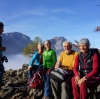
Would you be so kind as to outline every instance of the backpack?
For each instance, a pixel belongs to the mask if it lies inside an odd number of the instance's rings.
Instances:
[[[37,89],[42,89],[44,85],[44,70],[40,70],[38,71],[31,76],[31,78],[30,78],[28,83],[30,88]]]
[[[98,72],[100,77],[100,54],[98,49],[94,48],[93,48],[89,50],[93,53],[96,53],[98,55],[99,61],[99,71]]]
[[[68,77],[69,76],[73,73],[70,71],[59,68],[55,68],[51,71],[50,76],[50,78],[56,81],[57,82],[61,83],[65,81],[66,81],[66,80]]]
[[[100,54],[98,49],[94,48],[93,48],[89,50],[92,51],[90,52],[94,54],[95,52],[98,56],[99,60],[99,68],[100,66]]]

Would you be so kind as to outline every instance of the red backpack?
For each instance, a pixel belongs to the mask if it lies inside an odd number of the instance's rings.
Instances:
[[[29,87],[35,89],[39,89],[43,88],[44,84],[44,72],[45,71],[42,70],[38,71],[34,74],[33,75],[29,80],[28,85],[29,83]]]

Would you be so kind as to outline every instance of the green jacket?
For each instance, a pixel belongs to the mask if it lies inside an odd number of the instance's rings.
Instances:
[[[43,68],[49,68],[54,67],[57,61],[57,59],[56,52],[54,50],[51,49],[47,51],[46,49],[43,53]]]

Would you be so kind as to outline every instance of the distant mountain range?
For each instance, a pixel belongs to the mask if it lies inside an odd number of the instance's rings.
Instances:
[[[4,33],[2,36],[3,42],[3,46],[6,46],[7,48],[7,49],[5,53],[6,54],[17,54],[22,53],[23,48],[26,46],[27,46],[28,42],[29,43],[33,41],[30,39],[31,38],[26,35],[22,33],[17,32],[13,32],[11,33]],[[50,39],[52,46],[52,47],[57,53],[58,55],[62,50],[63,52],[62,43],[66,40],[68,40],[63,37],[55,37],[51,39]],[[73,44],[73,48],[71,49],[78,51],[78,47],[77,49]]]
[[[6,48],[5,54],[15,54],[22,53],[23,48],[29,43],[33,41],[30,39],[31,38],[22,33],[17,32],[13,32],[11,33],[5,33],[2,35],[3,45],[4,46],[6,46],[7,50]]]
[[[58,55],[62,50],[63,52],[63,45],[62,47],[63,42],[67,40],[67,39],[63,37],[59,37],[57,36],[55,37],[51,39],[50,39],[52,47],[56,52]],[[73,44],[72,48],[73,50],[78,51],[80,50],[75,46]]]

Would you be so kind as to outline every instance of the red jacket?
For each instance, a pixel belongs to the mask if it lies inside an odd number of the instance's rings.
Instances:
[[[99,68],[99,59],[97,54],[95,53],[93,56],[93,62],[92,67],[93,65],[93,70],[88,74],[85,76],[88,78],[95,77],[93,76],[97,75]],[[79,70],[79,55],[77,55],[75,59],[75,61],[73,71],[75,75],[76,76],[80,76],[78,72]]]

